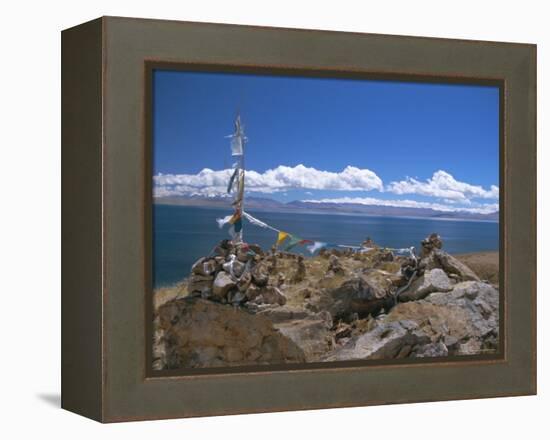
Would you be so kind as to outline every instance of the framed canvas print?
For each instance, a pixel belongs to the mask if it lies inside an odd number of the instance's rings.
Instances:
[[[62,32],[63,273],[62,278],[62,407],[103,422],[534,394],[536,390],[536,235],[536,47],[531,45],[104,17]]]

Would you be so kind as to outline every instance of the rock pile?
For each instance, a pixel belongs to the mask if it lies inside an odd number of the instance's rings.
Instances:
[[[214,255],[201,258],[192,265],[191,275],[188,281],[188,292],[193,297],[198,297],[225,304],[229,303],[237,306],[249,301],[259,304],[272,304],[285,305],[286,297],[278,288],[282,283],[278,282],[274,285],[268,285],[271,270],[263,252],[259,246],[246,244],[233,245],[230,241],[224,240],[214,249]],[[272,255],[271,264],[276,266],[276,256]]]
[[[360,359],[389,359],[409,357],[435,357],[496,352],[499,348],[499,296],[497,288],[480,280],[476,273],[460,261],[443,250],[443,240],[436,234],[432,234],[421,242],[420,255],[401,256],[377,246],[369,239],[363,251],[322,250],[317,257],[308,258],[272,248],[267,254],[258,245],[244,244],[235,245],[227,240],[220,242],[211,255],[200,259],[193,265],[184,296],[179,289],[171,300],[165,291],[155,310],[155,369],[276,363],[334,361]]]

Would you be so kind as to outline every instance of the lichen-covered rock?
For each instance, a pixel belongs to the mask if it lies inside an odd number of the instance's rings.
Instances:
[[[169,302],[158,309],[158,339],[155,345],[156,360],[155,367],[159,369],[166,368],[184,368],[230,366],[255,364],[305,362],[304,352],[290,339],[279,332],[266,317],[249,313],[239,308],[194,298],[187,298]]]
[[[351,338],[344,346],[338,348],[324,358],[327,361],[342,361],[358,359],[392,359],[400,357],[405,357],[412,351],[415,346],[430,343],[430,338],[420,330],[418,324],[412,321],[404,320],[405,321],[384,322],[379,324],[372,330],[359,336]]]
[[[391,310],[385,319],[387,321],[411,320],[417,323],[433,342],[442,341],[451,354],[471,354],[483,352],[493,352],[498,349],[499,329],[499,298],[498,291],[491,286],[481,282],[469,281],[455,285],[449,292],[435,292],[430,294],[423,300],[401,303]]]
[[[499,295],[497,290],[490,285],[482,282],[470,281],[457,284],[452,291],[432,293],[424,301],[436,305],[442,305],[446,307],[459,307],[467,313],[469,321],[473,327],[468,337],[483,340],[493,335],[498,334],[499,328]]]
[[[322,289],[322,294],[309,303],[319,311],[326,310],[336,319],[342,319],[348,322],[354,314],[364,317],[377,312],[384,308],[389,308],[393,303],[394,299],[391,291],[392,287],[392,283],[391,279],[381,272],[376,270],[371,270],[367,272],[349,279],[344,279],[339,285],[334,288]]]
[[[274,326],[285,336],[292,340],[303,352],[307,362],[315,362],[328,351],[333,347],[333,337],[330,331],[330,326],[325,319],[302,319],[298,320],[288,320]]]
[[[469,268],[463,263],[456,258],[445,252],[439,249],[436,249],[420,261],[419,268],[426,271],[436,268],[441,268],[449,275],[455,276],[460,281],[480,281],[479,277]]]
[[[267,286],[260,289],[259,293],[254,297],[253,301],[258,304],[277,304],[282,306],[286,303],[287,299],[285,295],[280,291],[280,289],[274,286]]]
[[[443,342],[438,342],[436,343],[432,343],[421,346],[415,351],[411,355],[411,357],[443,357],[448,356],[449,352],[446,346]]]
[[[261,309],[257,313],[268,318],[281,333],[295,342],[303,352],[308,362],[318,361],[320,357],[333,348],[334,338],[331,331],[333,323],[329,312],[313,313],[303,308],[288,306],[284,306],[271,306]]]
[[[461,281],[480,281],[479,277],[467,266],[456,258],[449,254],[443,251],[439,250],[435,252],[435,253],[443,270],[450,274],[456,274]]]
[[[427,271],[411,284],[410,287],[399,295],[399,301],[409,301],[422,299],[432,292],[444,292],[452,290],[453,286],[449,278],[443,270],[438,268]]]

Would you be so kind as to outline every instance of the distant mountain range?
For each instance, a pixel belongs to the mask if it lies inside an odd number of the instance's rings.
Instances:
[[[411,217],[474,220],[499,221],[499,213],[481,214],[462,211],[449,212],[423,208],[400,207],[346,203],[317,203],[301,201],[294,201],[286,203],[267,198],[248,196],[246,200],[246,208],[253,210],[297,212],[328,213],[341,213],[365,215],[380,216]],[[159,197],[154,199],[154,204],[212,207],[227,208],[231,206],[232,198],[224,197],[178,196],[180,197]]]

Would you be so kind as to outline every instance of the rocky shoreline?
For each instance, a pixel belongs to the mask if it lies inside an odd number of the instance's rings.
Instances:
[[[200,259],[194,264],[188,279],[176,286],[154,291],[154,370],[190,368],[375,359],[390,359],[497,353],[499,341],[499,309],[498,272],[484,279],[460,260],[444,251],[441,238],[434,233],[422,241],[420,255],[399,256],[371,242],[364,251],[322,250],[317,256],[309,258],[275,249],[266,252],[257,245],[247,244],[234,245],[228,240],[221,241],[211,255]]]

